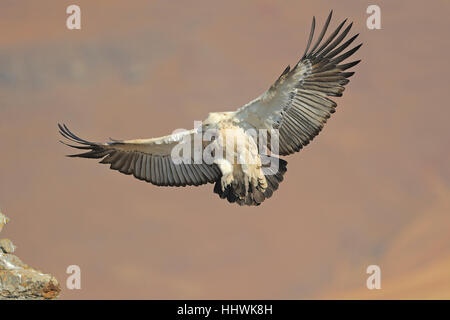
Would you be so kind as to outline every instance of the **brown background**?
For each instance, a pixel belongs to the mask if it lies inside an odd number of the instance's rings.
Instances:
[[[28,264],[55,275],[65,288],[66,266],[77,263],[82,269],[82,290],[63,290],[64,298],[450,298],[450,202],[448,73],[449,31],[449,1],[375,1],[382,9],[382,30],[366,29],[366,7],[374,1],[179,1],[25,1],[3,0],[0,5],[0,207],[12,220],[2,234],[18,246],[17,254]],[[313,14],[321,26],[332,7],[335,11],[332,27],[348,16],[365,44],[356,56],[363,59],[341,99],[336,113],[318,138],[300,153],[289,157],[287,177],[273,197],[258,208],[237,207],[217,198],[210,185],[187,188],[161,188],[124,176],[92,161],[64,158],[70,150],[58,143],[57,122],[64,122],[83,137],[95,140],[162,136],[177,128],[192,128],[194,120],[203,120],[210,111],[233,110],[263,92],[289,63],[294,64],[303,52]],[[74,2],[82,7],[82,31],[66,30],[66,7]],[[365,288],[367,265],[378,264],[382,270],[382,291],[370,291]]]

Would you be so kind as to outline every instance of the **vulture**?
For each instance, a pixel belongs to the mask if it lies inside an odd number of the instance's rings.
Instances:
[[[60,134],[70,142],[60,141],[69,146],[83,151],[68,157],[75,157],[101,159],[100,163],[109,164],[110,168],[158,186],[196,186],[214,182],[214,192],[221,198],[240,205],[253,206],[260,205],[266,198],[270,198],[278,188],[286,171],[287,162],[279,157],[289,155],[299,151],[318,135],[338,104],[329,97],[340,97],[354,72],[348,70],[358,64],[362,60],[345,61],[361,47],[362,43],[346,50],[357,38],[358,34],[349,37],[344,41],[349,33],[353,23],[346,25],[347,19],[340,23],[335,30],[326,36],[332,15],[331,10],[319,35],[314,37],[315,17],[313,17],[309,38],[303,56],[293,68],[287,67],[267,91],[255,99],[232,112],[218,112],[212,113],[192,130],[177,131],[170,135],[156,138],[128,140],[113,140],[103,143],[87,141],[72,133],[66,125],[58,124]]]

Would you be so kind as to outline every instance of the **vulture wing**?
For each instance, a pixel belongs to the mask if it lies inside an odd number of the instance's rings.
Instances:
[[[332,16],[331,11],[323,28],[315,43],[311,46],[314,34],[315,24],[315,17],[313,21],[309,39],[304,55],[291,71],[289,65],[274,84],[263,94],[238,110],[236,116],[257,129],[278,129],[279,139],[279,155],[288,155],[298,151],[309,143],[322,129],[327,120],[335,110],[337,104],[328,97],[341,97],[345,86],[354,72],[347,72],[346,70],[358,64],[361,60],[340,64],[360,48],[362,43],[341,54],[356,38],[358,34],[344,41],[352,26],[352,22],[341,31],[347,20],[345,20],[323,41]]]
[[[111,142],[101,143],[87,141],[78,137],[74,134],[64,125],[58,125],[62,136],[79,145],[72,145],[61,142],[71,147],[87,151],[86,152],[68,156],[75,157],[102,159],[99,163],[110,164],[110,168],[146,181],[159,186],[179,186],[194,185],[196,186],[217,181],[222,175],[219,168],[214,164],[209,165],[204,163],[197,164],[192,161],[186,161],[179,163],[175,163],[172,159],[171,154],[173,148],[185,139],[192,142],[194,138],[195,130],[188,131],[159,138],[130,140],[121,141],[115,140]]]

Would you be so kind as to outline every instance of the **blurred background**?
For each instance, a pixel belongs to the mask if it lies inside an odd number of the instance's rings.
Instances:
[[[0,5],[0,208],[12,220],[2,233],[18,246],[17,253],[25,263],[56,276],[63,288],[62,299],[227,299],[450,298],[450,229],[449,109],[448,100],[449,1],[443,0],[427,1],[220,1],[194,0],[186,3],[167,1],[19,1],[3,0]],[[277,193],[259,207],[237,207],[212,194],[213,185],[185,188],[160,188],[129,177],[91,161],[63,157],[72,151],[58,142],[57,122],[63,122],[81,136],[96,141],[163,136],[178,128],[192,128],[194,120],[204,120],[208,112],[234,110],[265,91],[288,64],[295,64],[304,51],[313,14],[321,28],[330,10],[334,9],[332,28],[345,18],[354,21],[353,31],[365,45],[354,56],[362,61],[341,99],[337,97],[338,109],[318,138],[298,154],[288,157],[288,172]],[[82,290],[66,290],[67,266],[74,264],[81,266]],[[73,3],[81,7],[81,30],[66,29],[66,8]],[[381,266],[381,290],[366,289],[366,267],[373,264]],[[380,5],[382,30],[368,30],[366,8],[371,4]]]

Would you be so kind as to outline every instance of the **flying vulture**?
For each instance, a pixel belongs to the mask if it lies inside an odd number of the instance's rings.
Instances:
[[[104,143],[90,142],[75,135],[64,125],[59,125],[60,134],[78,145],[67,145],[84,151],[80,154],[68,155],[72,157],[102,159],[99,163],[110,164],[110,168],[146,181],[158,186],[196,186],[208,183],[215,183],[214,190],[221,198],[240,205],[260,205],[266,198],[270,198],[281,182],[286,171],[287,162],[279,157],[289,155],[299,151],[311,141],[319,133],[337,105],[330,97],[341,97],[348,80],[354,73],[347,70],[358,64],[361,60],[342,63],[360,48],[360,44],[344,52],[356,38],[357,34],[344,41],[352,26],[352,22],[344,28],[347,19],[337,26],[335,31],[325,37],[332,15],[331,11],[322,30],[314,42],[315,18],[313,17],[309,39],[304,54],[300,60],[292,69],[288,66],[270,88],[260,96],[233,112],[222,112],[212,113],[193,130],[178,132],[160,138],[128,140],[114,140]],[[205,137],[209,131],[209,138]]]

